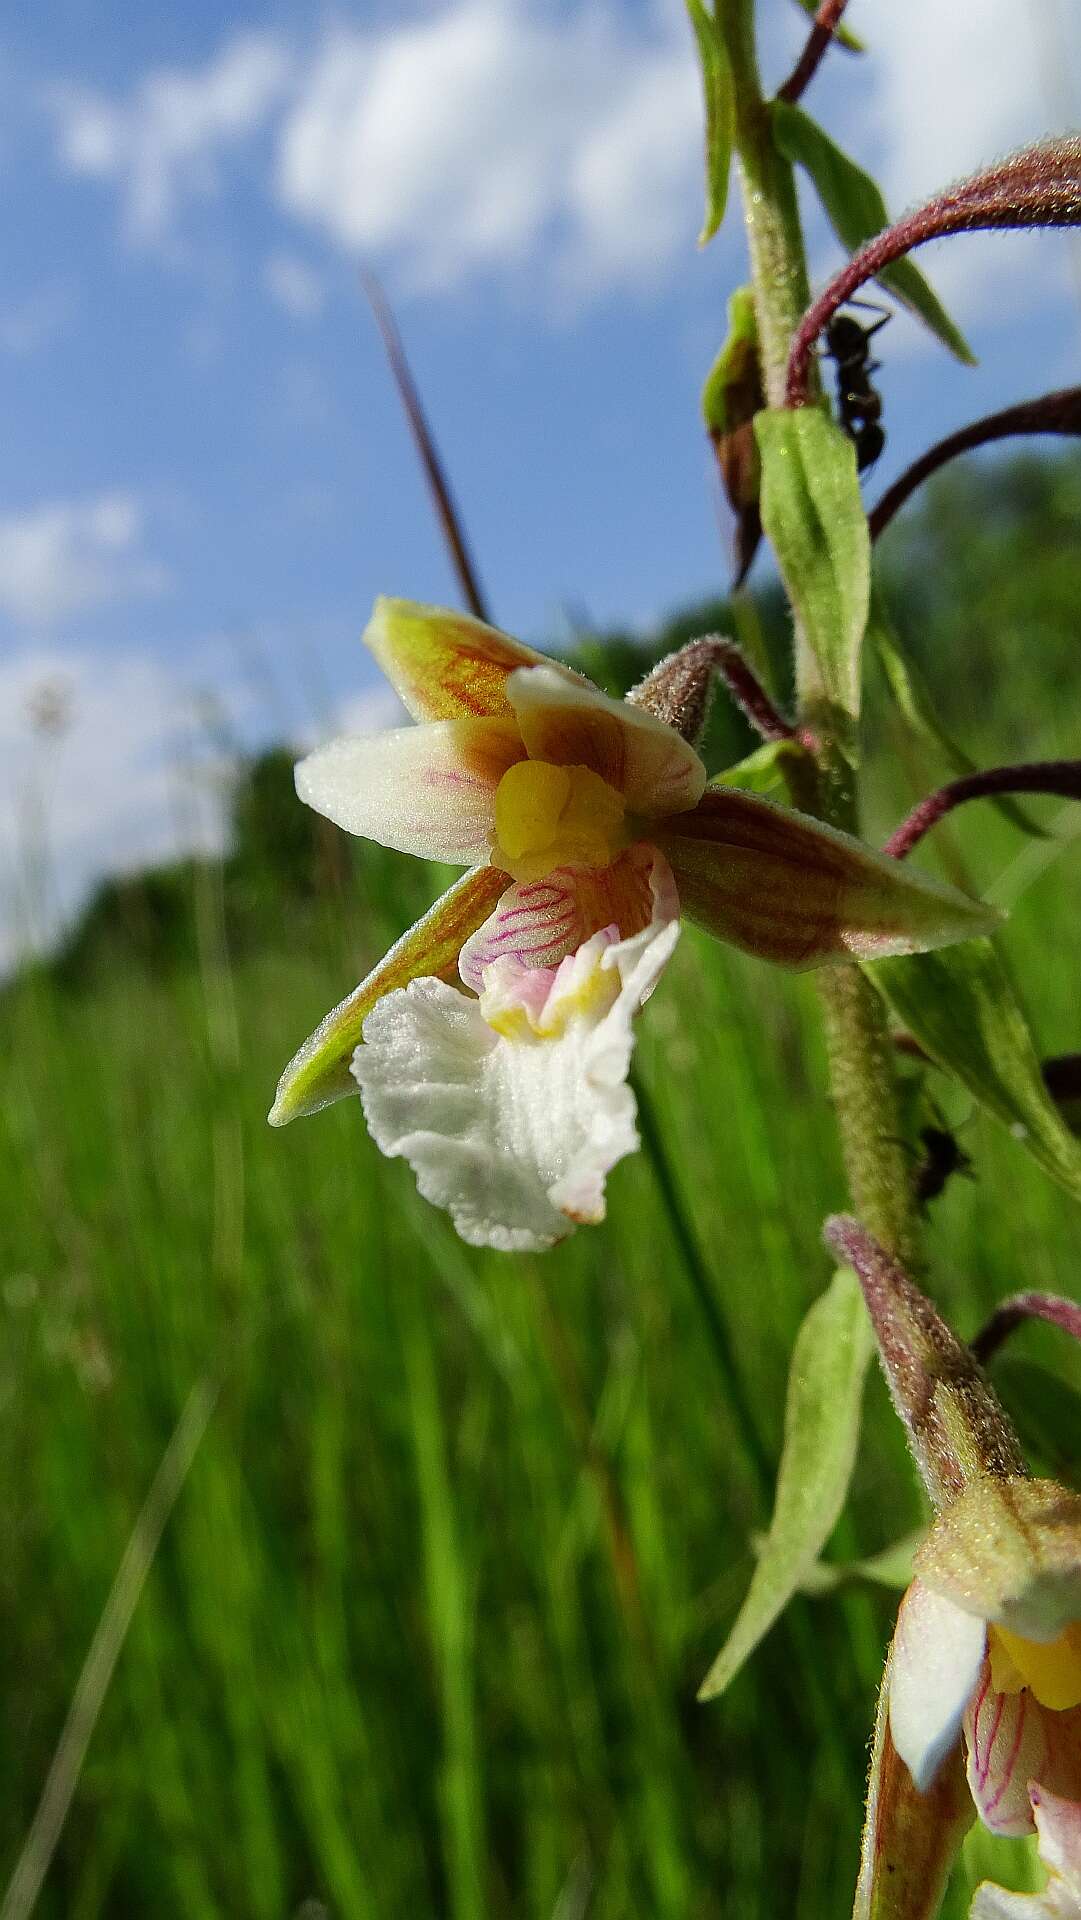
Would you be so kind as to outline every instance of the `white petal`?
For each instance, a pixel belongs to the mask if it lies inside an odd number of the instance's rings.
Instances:
[[[507,694],[531,758],[564,766],[583,765],[597,773],[625,797],[629,810],[651,820],[694,807],[704,791],[707,773],[697,754],[673,728],[641,709],[606,696],[588,683],[571,681],[553,665],[517,669],[506,682]]]
[[[384,1153],[409,1160],[424,1198],[448,1209],[463,1240],[508,1251],[544,1249],[568,1234],[575,1223],[603,1219],[605,1175],[617,1161],[638,1147],[634,1097],[626,1082],[633,1044],[632,1021],[676,944],[679,923],[669,920],[615,944],[599,933],[554,973],[547,993],[550,1034],[497,1032],[483,1016],[479,1002],[436,980],[420,980],[382,1000],[367,1019],[353,1066],[372,1135]],[[542,969],[520,970],[531,992],[517,1004],[545,1018],[536,998]],[[505,988],[511,960],[489,970]]]
[[[485,861],[494,827],[494,794],[503,773],[524,754],[515,724],[507,720],[481,717],[394,729],[374,736],[342,737],[308,755],[296,768],[296,788],[302,800],[346,830],[394,849],[426,857],[471,864]]]
[[[940,1765],[958,1738],[966,1708],[979,1682],[986,1648],[986,1623],[915,1580],[901,1602],[894,1642],[890,1694],[890,1728],[896,1750],[908,1768],[918,1792],[925,1792],[932,1783]]]

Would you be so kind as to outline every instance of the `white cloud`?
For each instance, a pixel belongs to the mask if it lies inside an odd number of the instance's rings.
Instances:
[[[196,70],[162,69],[144,76],[127,100],[117,100],[73,86],[55,89],[52,104],[58,122],[60,159],[70,172],[115,181],[122,192],[129,232],[145,241],[165,238],[184,198],[210,195],[219,187],[221,164],[227,154],[262,125],[285,87],[289,63],[286,48],[270,34],[249,33],[232,39],[204,66]]]
[[[683,21],[647,33],[595,3],[553,20],[510,0],[460,0],[432,16],[378,34],[339,29],[327,37],[304,78],[282,129],[277,179],[283,205],[349,250],[394,255],[413,283],[445,286],[480,268],[522,265],[552,247],[562,272],[573,281],[594,286],[654,277],[693,231],[700,146],[698,83]]]
[[[26,511],[0,517],[0,610],[25,625],[47,626],[98,605],[164,590],[169,581],[164,569],[149,560],[143,548],[144,510],[134,494],[116,491],[81,501],[44,503]]]
[[[221,773],[198,729],[192,692],[165,669],[143,657],[31,648],[0,664],[0,966],[9,966],[20,952],[46,944],[77,910],[93,883],[105,874],[222,844],[223,816]]]
[[[113,181],[121,191],[129,234],[154,244],[173,240],[185,204],[218,191],[255,133],[270,128],[276,156],[267,189],[286,213],[353,255],[388,256],[412,285],[448,285],[483,269],[551,269],[561,285],[580,291],[655,279],[693,238],[701,188],[701,104],[690,33],[680,13],[662,4],[635,17],[609,0],[583,0],[557,15],[538,0],[453,0],[390,27],[328,27],[301,56],[267,33],[233,38],[199,69],[152,72],[120,100],[70,86],[53,92],[62,164],[71,172]],[[263,269],[271,294],[298,316],[316,312],[324,291],[312,268],[283,249]]]
[[[280,250],[269,257],[264,265],[264,282],[273,299],[295,318],[306,320],[318,317],[325,303],[326,291],[323,279],[308,263],[296,255]]]

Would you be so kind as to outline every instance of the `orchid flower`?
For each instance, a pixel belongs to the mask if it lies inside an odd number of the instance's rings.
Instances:
[[[549,1245],[579,1222],[603,1218],[605,1174],[636,1142],[633,1097],[626,1085],[634,1018],[676,944],[680,909],[722,939],[787,967],[919,951],[987,931],[996,919],[991,910],[807,817],[730,788],[711,786],[694,746],[644,706],[610,699],[585,679],[469,616],[381,599],[364,638],[417,724],[372,737],[338,739],[305,758],[295,772],[299,797],[347,830],[403,852],[464,865],[469,869],[306,1042],[284,1073],[270,1119],[277,1126],[359,1089],[373,1135],[384,1152],[410,1160],[426,1197],[450,1208],[462,1235],[475,1243],[518,1249]]]
[[[938,1882],[973,1810],[995,1835],[1030,1835],[1042,1795],[1081,1804],[1081,1496],[1050,1481],[1029,1479],[1016,1436],[981,1367],[904,1270],[856,1221],[843,1215],[827,1223],[826,1240],[859,1275],[890,1391],[936,1517],[915,1558],[915,1577],[901,1603],[883,1688],[872,1766],[857,1919],[926,1920],[938,1910],[936,1881],[905,1878],[904,1855],[918,1849],[935,1858]],[[957,1803],[962,1751],[970,1807]]]
[[[919,1792],[925,1792],[963,1730],[969,1787],[980,1820],[998,1835],[1019,1836],[1034,1831],[1030,1784],[1081,1802],[1081,1497],[1047,1481],[981,1475],[938,1518],[916,1559],[916,1578],[902,1602],[894,1642],[889,1704],[892,1739]]]

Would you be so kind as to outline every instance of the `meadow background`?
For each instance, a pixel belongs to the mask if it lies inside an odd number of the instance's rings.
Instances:
[[[297,1043],[437,891],[436,871],[348,840],[295,803],[288,742],[236,768],[225,851],[103,883],[60,947],[10,976],[0,998],[0,1670],[0,1886],[17,1860],[91,1638],[138,1512],[193,1389],[210,1415],[137,1608],[37,1910],[51,1920],[154,1914],[157,1920],[376,1920],[429,1913],[459,1920],[816,1919],[849,1911],[873,1699],[897,1594],[863,1579],[795,1602],[721,1702],[698,1707],[694,1694],[742,1599],[769,1508],[793,1335],[829,1274],[819,1223],[844,1198],[812,989],[688,932],[642,1024],[636,1068],[645,1100],[646,1148],[611,1178],[609,1220],[541,1259],[469,1250],[369,1143],[353,1102],[274,1134],[263,1119],[280,1068]],[[1076,669],[1081,593],[1081,462],[1062,456],[983,462],[947,478],[882,541],[887,602],[944,722],[977,760],[1078,753]],[[1078,1214],[1008,1136],[943,1087],[941,1101],[975,1167],[933,1204],[929,1226],[932,1289],[964,1333],[1019,1284],[1075,1292]],[[1003,945],[1047,1054],[1081,1045],[1077,960],[1081,873],[1068,810],[1032,804],[1058,837],[1027,840],[989,808],[968,809],[919,857],[1013,904]],[[873,1377],[853,1499],[828,1551],[845,1564],[890,1545],[919,1522],[920,1504],[880,1379]],[[1046,1329],[1033,1328],[995,1368],[1038,1464],[1078,1483],[1077,1364]],[[900,725],[880,676],[871,673],[871,839],[950,769]],[[721,601],[650,635],[581,633],[577,660],[618,691],[680,636],[735,623]],[[748,619],[784,688],[785,619],[767,577]],[[719,710],[709,744],[714,765],[746,750],[741,723]],[[48,891],[49,817],[44,801],[32,848],[36,885]]]

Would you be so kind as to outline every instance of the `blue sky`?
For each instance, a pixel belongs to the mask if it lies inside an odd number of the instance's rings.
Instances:
[[[53,0],[0,26],[0,211],[5,237],[0,327],[0,955],[27,918],[25,874],[50,849],[50,915],[69,909],[94,873],[215,832],[214,798],[189,762],[211,700],[241,738],[306,737],[342,718],[366,725],[386,711],[356,640],[377,591],[448,601],[455,595],[371,322],[356,287],[361,261],[387,284],[500,622],[534,641],[561,634],[572,616],[639,625],[724,583],[726,543],[696,398],[721,331],[726,293],[745,273],[737,218],[701,253],[698,81],[678,0],[435,0],[413,6],[164,5]],[[862,61],[833,54],[806,103],[881,179],[896,209],[995,152],[1078,119],[1081,31],[1067,0],[854,1],[849,14],[872,48]],[[902,319],[881,340],[889,443],[871,492],[930,438],[990,407],[1077,378],[1079,293],[1073,240],[964,238],[922,262],[970,332],[982,366],[966,374]],[[767,77],[780,78],[802,42],[805,20],[790,0],[760,0]],[[32,725],[43,685],[60,688],[67,709],[60,738]],[[825,278],[840,256],[811,211],[815,274]]]

